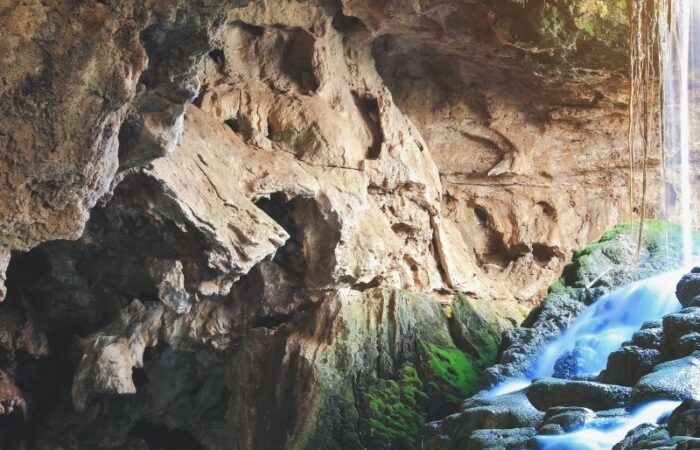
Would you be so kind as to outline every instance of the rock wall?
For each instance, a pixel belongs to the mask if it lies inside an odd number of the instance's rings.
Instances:
[[[328,448],[415,448],[422,423],[448,414],[483,382],[482,367],[494,358],[501,330],[517,324],[560,272],[571,253],[625,217],[626,55],[620,44],[626,26],[619,2],[550,1],[304,1],[89,2],[12,0],[0,8],[0,59],[9,68],[0,85],[0,268],[7,267],[0,359],[0,437],[10,447],[164,449],[175,444],[207,449]]]

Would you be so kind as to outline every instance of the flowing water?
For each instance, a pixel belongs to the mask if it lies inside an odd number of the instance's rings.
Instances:
[[[643,116],[649,114],[645,106],[642,115],[632,110],[650,99],[647,84],[639,89],[635,86],[636,74],[643,78],[653,73],[649,46],[653,45],[658,52],[662,94],[661,123],[661,144],[664,154],[664,176],[661,197],[665,207],[660,208],[663,219],[682,224],[682,254],[676,257],[686,270],[694,262],[692,230],[692,155],[694,148],[694,111],[700,111],[700,83],[694,82],[695,74],[700,72],[700,25],[700,0],[659,0],[650,3],[638,1],[635,5],[641,21],[636,23],[636,32],[654,34],[650,39],[637,36],[632,48],[633,57],[642,61],[633,61],[633,98],[631,102],[632,130],[639,126],[643,133],[644,153],[650,141],[647,126]],[[485,396],[497,396],[523,389],[535,378],[556,376],[559,363],[566,362],[567,375],[595,375],[605,368],[608,356],[632,336],[644,322],[658,319],[681,308],[675,297],[675,286],[684,270],[672,272],[630,284],[607,294],[585,310],[558,338],[547,345],[528,376],[509,380],[493,388]],[[594,420],[581,430],[558,436],[538,436],[536,440],[541,450],[609,450],[633,428],[644,423],[655,423],[669,414],[681,402],[669,401],[653,401],[631,411],[625,416]],[[636,141],[630,139],[633,153]],[[643,10],[654,4],[652,11]]]
[[[584,311],[564,332],[560,337],[546,346],[533,371],[533,378],[549,377],[555,373],[555,366],[558,360],[570,352],[575,352],[575,375],[589,374],[595,375],[605,368],[609,354],[616,350],[636,332],[644,322],[654,320],[680,309],[680,305],[675,296],[675,285],[682,275],[683,271],[676,271],[633,283],[605,295]]]

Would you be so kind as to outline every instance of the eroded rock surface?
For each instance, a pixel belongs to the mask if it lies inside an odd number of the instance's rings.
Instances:
[[[540,300],[572,254],[625,217],[627,164],[622,153],[626,128],[625,15],[619,2],[403,1],[67,1],[12,1],[0,7],[0,60],[6,68],[0,88],[0,290],[0,392],[0,439],[7,448],[122,449],[169,448],[244,449],[416,448],[423,423],[446,416],[486,381],[482,369],[496,357],[502,331],[520,322],[527,308]],[[532,339],[507,334],[505,346],[522,341],[528,351],[503,353],[504,373],[518,372],[545,339],[565,326],[597,294],[584,294],[585,286],[611,286],[623,279],[612,268],[631,259],[630,251],[592,252],[595,269],[576,268],[561,283],[567,293],[530,316]],[[477,435],[475,443],[497,438],[515,447],[531,437],[533,427],[522,419],[516,432]],[[549,316],[548,309],[565,308],[550,330],[534,332]],[[686,332],[683,346],[668,351],[686,352],[696,341]],[[566,284],[576,277],[584,286]]]

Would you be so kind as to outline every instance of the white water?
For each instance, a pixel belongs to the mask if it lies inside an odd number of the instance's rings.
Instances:
[[[608,355],[632,337],[644,322],[660,318],[664,315],[680,310],[681,306],[675,296],[675,287],[682,274],[680,270],[639,281],[617,289],[605,295],[579,315],[561,336],[545,346],[530,376],[508,380],[490,390],[485,396],[498,396],[524,389],[536,378],[552,376],[557,360],[572,349],[578,349],[578,357],[576,375],[596,374],[605,368]],[[602,420],[597,419],[578,431],[556,436],[537,436],[536,441],[540,450],[609,450],[633,428],[644,423],[655,423],[662,417],[670,413],[681,402],[667,401],[657,401],[643,405],[625,416]]]
[[[684,266],[688,267],[693,261],[693,242],[691,234],[693,213],[692,208],[691,160],[690,156],[694,139],[691,120],[692,112],[698,108],[695,84],[693,80],[700,57],[695,55],[700,41],[700,29],[699,22],[700,4],[691,0],[671,0],[659,2],[661,17],[669,17],[670,21],[660,20],[659,34],[663,99],[662,115],[663,119],[663,141],[669,185],[664,187],[663,197],[672,211],[666,211],[666,219],[682,224]]]
[[[620,347],[622,343],[630,339],[643,323],[660,318],[666,314],[679,310],[680,306],[675,296],[675,285],[682,275],[682,271],[669,273],[633,283],[606,294],[580,314],[558,339],[548,344],[536,364],[532,376],[536,378],[553,376],[556,361],[568,351],[576,349],[578,355],[577,362],[578,367],[577,374],[598,374],[605,366],[609,354]]]
[[[562,435],[548,436],[538,436],[536,440],[540,450],[608,450],[624,438],[629,431],[639,425],[647,423],[656,423],[678,406],[682,402],[676,401],[655,401],[642,406],[631,413],[629,417],[623,418],[613,418],[608,421],[601,421],[578,431]]]
[[[663,219],[682,224],[682,255],[677,256],[685,269],[691,267],[695,259],[692,232],[693,213],[691,157],[697,137],[693,132],[693,112],[700,110],[700,80],[695,83],[696,73],[700,75],[700,23],[700,1],[686,0],[659,0],[659,37],[663,99],[662,117],[663,127],[662,140],[667,178],[664,183],[662,198],[667,207],[663,209]],[[658,319],[681,308],[675,297],[675,286],[683,271],[668,273],[620,288],[602,297],[579,316],[560,337],[547,345],[528,376],[509,380],[491,389],[486,396],[497,396],[524,389],[536,378],[552,376],[558,359],[572,350],[576,351],[575,374],[596,374],[605,368],[608,356],[633,335],[645,321]],[[632,429],[644,423],[656,423],[679,405],[680,401],[652,401],[642,405],[625,416],[606,419],[595,419],[581,430],[557,436],[538,436],[536,440],[541,450],[609,450]]]

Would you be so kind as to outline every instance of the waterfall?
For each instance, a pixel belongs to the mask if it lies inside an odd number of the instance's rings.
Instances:
[[[700,55],[696,55],[700,41],[700,0],[629,0],[630,4],[631,28],[631,83],[629,144],[630,158],[630,212],[637,211],[643,219],[646,212],[647,161],[650,149],[661,148],[662,173],[660,215],[662,219],[680,224],[682,229],[682,255],[673,255],[686,269],[694,264],[692,158],[700,108],[700,89],[696,89],[696,73],[700,74]],[[674,295],[675,284],[682,272],[670,272],[663,275],[624,286],[602,297],[582,313],[559,337],[544,347],[530,374],[521,378],[511,379],[482,395],[489,396],[503,395],[526,388],[534,378],[557,376],[557,364],[571,356],[576,363],[567,365],[568,376],[587,375],[593,377],[605,367],[608,355],[631,337],[644,321],[656,319],[681,308]],[[541,450],[606,450],[611,448],[633,428],[643,423],[653,423],[671,412],[681,402],[673,401],[648,402],[609,423],[599,421],[574,432],[555,436],[536,436],[536,442]],[[640,203],[636,204],[637,168],[642,168],[642,194]],[[653,122],[661,124],[658,136],[654,135]],[[654,107],[657,103],[662,105],[656,117]]]
[[[683,260],[685,268],[693,263],[691,228],[692,230],[692,193],[690,159],[692,141],[691,112],[697,106],[691,77],[696,61],[694,55],[696,31],[696,23],[695,16],[700,9],[690,0],[659,0],[658,9],[658,38],[657,45],[660,62],[662,101],[661,116],[663,153],[668,161],[665,165],[671,175],[670,183],[662,188],[666,191],[678,191],[678,211],[675,216],[667,211],[667,220],[674,220],[682,224],[683,252]],[[662,198],[675,197],[674,192],[662,192]]]

